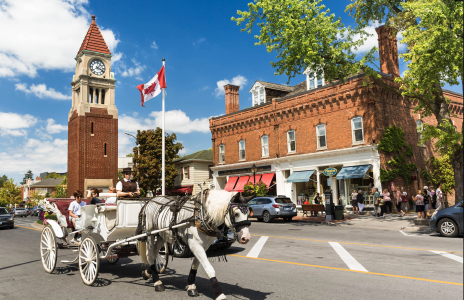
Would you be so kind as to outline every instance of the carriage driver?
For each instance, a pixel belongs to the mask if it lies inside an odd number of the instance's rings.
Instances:
[[[119,197],[132,198],[140,195],[140,192],[138,183],[134,180],[130,180],[131,174],[131,168],[124,168],[122,173],[124,177],[123,180],[119,181],[116,186],[117,196]]]

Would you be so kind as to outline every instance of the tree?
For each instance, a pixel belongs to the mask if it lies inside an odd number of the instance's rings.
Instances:
[[[2,175],[4,176],[0,177],[0,187],[1,189],[4,183],[5,182],[9,179],[8,178],[6,175]]]
[[[33,174],[31,170],[29,170],[25,175],[22,182],[20,184],[22,185],[27,183],[25,182],[29,179],[33,179]]]
[[[66,176],[67,175],[62,175],[55,173],[57,172],[51,172],[53,173],[49,173],[44,179],[51,178],[65,178]]]
[[[133,173],[134,178],[139,182],[139,186],[146,191],[152,191],[154,194],[162,185],[162,131],[159,127],[155,130],[137,131],[136,144],[140,147],[134,147],[134,158],[133,160],[136,167]],[[178,158],[178,153],[183,147],[181,143],[175,142],[176,138],[175,132],[170,135],[166,133],[165,140],[165,169],[166,189],[172,189],[174,186],[174,182],[175,178],[178,174],[176,167],[173,163],[173,159]],[[140,157],[139,155],[138,151],[140,151]]]
[[[259,41],[254,45],[265,45],[268,52],[276,51],[279,61],[270,63],[276,70],[277,75],[286,74],[289,79],[309,68],[331,83],[339,79],[343,84],[348,77],[360,71],[365,73],[365,84],[376,84],[393,93],[419,102],[415,110],[423,116],[435,116],[438,126],[425,126],[423,138],[431,139],[440,154],[448,154],[453,165],[457,199],[463,199],[463,135],[452,128],[449,100],[443,94],[444,83],[456,86],[463,77],[463,1],[448,0],[354,0],[346,8],[358,23],[355,28],[347,27],[318,0],[262,0],[248,3],[249,11],[237,11],[238,17],[231,18],[239,25],[246,23],[242,31],[251,33],[256,22],[261,32],[254,37]],[[373,22],[385,23],[395,33],[400,31],[403,37],[401,42],[407,45],[406,50],[400,54],[408,65],[404,77],[394,79],[400,88],[390,85],[376,70],[375,46],[359,60],[353,51],[362,45],[369,35],[363,30]],[[450,142],[439,144],[439,138],[443,138]]]
[[[21,203],[22,200],[21,189],[15,184],[13,179],[8,179],[3,185],[2,189],[0,191],[0,202],[4,205],[12,206],[13,205]]]
[[[132,153],[130,153],[125,156],[127,157],[134,157],[134,154]]]

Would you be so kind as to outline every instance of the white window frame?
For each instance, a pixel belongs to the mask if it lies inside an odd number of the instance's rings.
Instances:
[[[326,124],[322,123],[316,126],[316,130],[317,144],[317,149],[327,149],[327,135]],[[324,128],[325,146],[321,147],[320,144],[320,137],[323,135],[319,135],[319,128],[323,126]]]
[[[261,138],[262,158],[263,157],[269,157],[269,139],[268,135],[263,135]],[[267,154],[266,152],[267,149]]]
[[[219,162],[220,164],[224,164],[225,162],[225,146],[224,144],[220,144],[219,147]],[[222,154],[223,156],[220,155]]]
[[[239,161],[243,161],[246,160],[246,147],[245,140],[240,140],[239,143]],[[241,154],[242,153],[243,150],[243,159]]]
[[[325,81],[324,76],[322,73],[322,78],[318,78],[316,72],[312,72],[309,68],[305,70],[304,74],[306,75],[307,89],[308,90],[314,89],[325,85]],[[314,81],[314,87],[310,87],[312,81]],[[322,81],[322,84],[318,84],[318,81]]]
[[[296,153],[296,136],[295,130],[292,129],[287,131],[287,147],[288,153]],[[293,150],[291,150],[291,144],[292,140],[290,140],[290,132],[293,132],[293,137],[294,147],[295,149]]]
[[[256,106],[262,104],[266,102],[266,91],[264,86],[258,82],[257,81],[250,91],[250,92],[252,95],[252,106]]]
[[[362,116],[356,116],[351,119],[352,137],[352,144],[360,144],[364,143],[364,135],[363,124],[363,120]],[[361,129],[362,135],[362,140],[360,141],[356,141],[356,139],[355,130],[359,130],[359,129],[355,129],[355,120],[356,120],[359,119],[361,120],[361,126],[360,131]]]

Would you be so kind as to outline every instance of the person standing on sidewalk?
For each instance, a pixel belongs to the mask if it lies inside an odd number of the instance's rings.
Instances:
[[[407,193],[404,189],[404,187],[401,188],[402,192],[401,198],[402,202],[401,201],[402,209],[402,216],[406,215],[407,217],[408,215],[408,200]]]
[[[351,195],[351,202],[353,209],[353,214],[357,214],[359,212],[358,207],[357,198],[358,192],[357,194],[356,190],[353,190],[353,193]]]
[[[437,205],[437,200],[436,193],[435,189],[432,187],[430,187],[431,199],[431,207],[432,209],[436,209],[437,208],[436,203]]]
[[[378,210],[379,208],[378,200],[380,196],[380,193],[378,192],[378,188],[373,187],[373,197],[374,209],[373,216],[378,216],[379,214]]]
[[[402,210],[402,201],[400,188],[399,187],[395,193],[395,203],[397,210],[399,213],[399,217],[402,217],[404,214]]]
[[[384,218],[385,210],[386,207],[384,201],[384,197],[383,192],[381,195],[380,193],[378,200],[377,199],[377,204],[380,208],[380,213],[379,217],[382,218]]]
[[[385,207],[384,209],[386,214],[386,209],[388,206],[388,211],[391,215],[392,209],[392,204],[390,196],[390,194],[387,189],[384,189],[383,194],[383,202]]]
[[[364,206],[364,198],[362,190],[360,190],[362,189],[358,190],[357,199],[356,199],[359,211],[360,216],[361,215],[364,213],[362,213]]]
[[[443,194],[441,190],[441,188],[442,184],[439,184],[438,187],[435,192],[436,192],[437,200],[437,207],[436,211],[438,211],[444,209],[445,207],[443,199]]]
[[[423,192],[424,200],[425,212],[429,209],[429,205],[431,201],[431,196],[429,191],[428,190],[427,186],[425,186]]]
[[[424,218],[425,214],[424,195],[423,197],[424,192],[420,190],[419,190],[417,195],[414,198],[415,203],[416,201],[416,211],[418,215],[419,220],[420,219]]]

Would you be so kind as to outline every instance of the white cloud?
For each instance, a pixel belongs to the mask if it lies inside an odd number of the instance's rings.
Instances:
[[[209,86],[205,86],[203,87],[200,89],[198,90],[203,91],[210,89],[209,88]]]
[[[182,156],[188,153],[190,150],[184,147],[184,148],[179,151],[178,154],[180,156]],[[179,140],[178,142],[180,142]]]
[[[118,61],[121,61],[119,60],[123,57],[123,53],[119,52],[118,53],[114,53],[111,59],[111,60],[113,64]]]
[[[49,98],[59,100],[70,100],[72,99],[71,95],[66,95],[51,88],[47,89],[47,88],[46,84],[37,84],[39,85],[32,84],[29,89],[28,87],[27,89],[27,84],[23,83],[17,83],[19,84],[15,84],[15,89],[21,91],[25,92],[27,94],[33,94],[38,97],[43,99],[44,98]]]
[[[376,21],[377,22],[371,22],[369,26],[363,29],[366,33],[370,34],[364,42],[364,44],[359,47],[355,50],[356,49],[352,49],[355,54],[362,54],[367,52],[373,48],[374,47],[378,47],[378,36],[375,30],[375,28],[385,24],[380,23]],[[406,49],[406,45],[405,44],[401,44],[400,41],[403,37],[401,33],[401,32],[397,34],[397,38],[398,44],[397,43],[398,51],[402,51]],[[353,36],[353,40],[356,41],[362,38],[359,34],[358,34]]]
[[[136,117],[140,114],[137,112],[133,112],[132,115],[134,117]]]
[[[64,125],[59,124],[55,124],[55,120],[50,118],[48,119],[47,120],[47,124],[46,129],[47,133],[52,134],[61,133],[59,132],[64,131],[68,129],[68,127]]]
[[[234,77],[231,81],[227,79],[224,79],[217,82],[217,88],[214,90],[213,95],[217,96],[215,97],[220,97],[220,96],[225,94],[224,88],[223,87],[228,84],[237,85],[235,86],[240,86],[240,90],[244,88],[242,87],[246,85],[248,80],[243,76],[241,75],[237,75],[239,76]]]
[[[156,51],[158,48],[158,46],[154,40],[152,44],[151,43],[151,48],[155,49]]]
[[[135,66],[128,69],[124,66],[122,66],[125,70],[123,71],[121,75],[124,77],[129,77],[136,76],[138,77],[145,68],[146,67],[142,65],[134,59],[131,59],[131,60],[134,65]]]
[[[41,0],[39,5],[36,0],[1,0],[0,5],[0,29],[0,42],[0,77],[7,77],[25,75],[32,77],[37,76],[37,69],[55,69],[69,71],[73,71],[76,63],[72,58],[76,55],[90,25],[91,17],[86,8],[88,0]],[[113,53],[119,41],[111,29],[104,29],[100,26],[101,31],[108,46]]]
[[[36,124],[38,120],[37,119],[37,118],[33,116],[28,114],[22,115],[15,113],[6,113],[0,112],[0,129],[3,130],[11,130],[24,128],[28,128]]]
[[[51,140],[52,138],[52,136],[48,134],[47,134],[41,129],[36,129],[35,134],[35,136],[43,140]]]
[[[191,43],[195,46],[198,46],[199,45],[205,41],[206,41],[206,38],[200,38]]]

